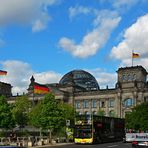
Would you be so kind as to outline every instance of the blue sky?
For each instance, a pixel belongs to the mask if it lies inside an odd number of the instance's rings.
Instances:
[[[48,83],[55,83],[59,81],[63,75],[72,70],[77,69],[82,69],[91,73],[98,81],[100,88],[104,88],[107,84],[110,87],[114,87],[117,80],[117,76],[116,71],[121,67],[130,66],[132,65],[131,54],[133,49],[135,53],[140,54],[140,58],[134,60],[134,65],[141,65],[148,70],[148,1],[146,0],[10,0],[0,0],[0,69],[8,72],[7,76],[1,76],[0,81],[11,84],[13,86],[12,90],[13,94],[17,93],[21,94],[26,91],[30,82],[30,78],[33,74],[36,81],[43,84]]]

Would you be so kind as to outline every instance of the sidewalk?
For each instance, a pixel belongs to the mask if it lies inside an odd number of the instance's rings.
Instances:
[[[29,148],[43,148],[53,146],[57,146],[66,145],[70,145],[74,143],[54,143],[56,144],[51,144],[39,146],[34,146]]]

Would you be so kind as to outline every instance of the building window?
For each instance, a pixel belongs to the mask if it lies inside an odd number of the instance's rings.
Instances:
[[[76,104],[75,103],[76,109],[80,109],[81,108],[80,103],[80,101],[77,101],[75,102]]]
[[[148,101],[148,97],[144,97],[144,102],[147,102]]]
[[[93,115],[97,115],[97,112],[95,111],[93,111]]]
[[[97,108],[97,100],[92,100],[92,108]]]
[[[105,101],[100,101],[99,106],[102,108],[106,107],[105,106]]]
[[[80,112],[76,112],[80,115],[82,115],[82,113]]]
[[[85,113],[85,115],[89,115],[90,114],[87,110]]]
[[[116,101],[112,100],[109,100],[109,107],[112,108],[114,107],[114,102]]]
[[[123,74],[122,79],[124,81],[125,81],[127,77],[125,76],[127,75]]]
[[[133,75],[133,80],[136,80],[136,74]]]
[[[124,105],[123,103],[124,107],[130,107],[134,105],[134,99],[130,98],[129,98],[125,100],[124,101]]]
[[[84,100],[83,105],[84,108],[89,108],[89,101],[88,100]]]
[[[129,74],[128,77],[128,81],[132,81],[133,78],[131,74]]]

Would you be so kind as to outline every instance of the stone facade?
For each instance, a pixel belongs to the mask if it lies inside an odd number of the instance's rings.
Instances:
[[[0,82],[0,97],[2,95],[8,97],[12,96],[11,90],[12,86],[9,84],[2,82]]]
[[[148,92],[147,71],[141,66],[135,66],[131,67],[119,68],[117,72],[118,75],[117,82],[115,85],[115,88],[109,89],[108,87],[105,89],[100,89],[98,84],[95,82],[95,78],[87,72],[80,70],[70,72],[67,74],[63,76],[59,83],[53,84],[45,84],[50,88],[51,92],[55,94],[55,98],[66,103],[72,104],[75,108],[75,110],[81,114],[91,114],[89,113],[98,114],[103,114],[106,116],[114,116],[124,118],[126,113],[131,111],[132,108],[137,105],[145,101],[148,101]],[[32,76],[31,81],[31,82],[28,89],[28,95],[31,101],[32,100],[37,101],[43,98],[44,96],[45,95],[37,94],[33,94],[33,87],[34,83],[36,83],[34,78]],[[85,83],[85,85],[82,84]]]

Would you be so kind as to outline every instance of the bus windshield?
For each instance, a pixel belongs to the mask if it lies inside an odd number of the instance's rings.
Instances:
[[[75,137],[78,138],[91,138],[92,136],[92,130],[90,129],[76,129],[75,132]]]
[[[92,123],[92,121],[91,123],[92,119],[91,115],[83,115],[79,116],[76,116],[75,121],[75,125],[91,125]]]

